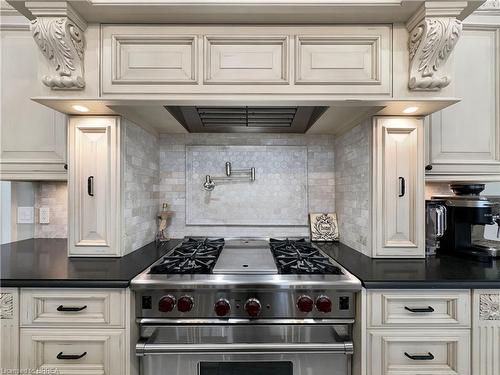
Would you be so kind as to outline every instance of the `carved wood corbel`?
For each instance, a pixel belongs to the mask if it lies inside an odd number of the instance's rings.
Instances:
[[[34,40],[49,63],[51,68],[49,73],[42,77],[42,82],[52,89],[82,89],[85,87],[84,70],[84,59],[85,43],[84,32],[87,24],[76,14],[69,4],[65,3],[63,7],[46,9],[36,8],[30,9],[36,18],[31,21],[31,29]]]
[[[461,35],[462,29],[462,23],[457,17],[463,8],[449,8],[445,6],[437,9],[436,4],[424,5],[417,14],[409,21],[407,25],[409,32],[409,81],[408,85],[411,90],[421,90],[434,91],[439,90],[445,87],[451,82],[451,78],[446,74],[445,67],[447,61]]]

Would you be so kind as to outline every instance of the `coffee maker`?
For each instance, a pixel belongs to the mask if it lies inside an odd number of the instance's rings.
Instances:
[[[442,205],[446,214],[446,227],[440,239],[440,245],[437,252],[447,254],[474,258],[487,261],[500,257],[500,242],[487,240],[483,236],[485,225],[500,224],[500,219],[498,215],[494,215],[494,210],[495,204],[479,194],[484,190],[484,184],[451,184],[450,187],[455,195],[443,196],[433,196],[431,200],[434,204]]]

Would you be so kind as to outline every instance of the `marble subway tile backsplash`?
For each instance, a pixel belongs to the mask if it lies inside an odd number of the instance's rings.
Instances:
[[[371,138],[371,120],[367,120],[336,139],[335,144],[335,158],[336,166],[335,171],[337,216],[339,223],[339,231],[340,241],[365,254],[369,253],[371,237],[370,219],[369,215],[371,176],[370,172]]]
[[[211,225],[186,225],[186,146],[194,145],[202,146],[303,146],[307,151],[307,212],[335,212],[334,137],[329,135],[271,134],[193,134],[161,134],[159,143],[160,155],[160,181],[159,186],[160,202],[168,202],[173,213],[169,231],[171,237],[178,238],[190,235],[203,235],[227,237],[236,236],[260,236],[264,237],[279,236],[309,236],[309,231],[306,216],[303,225],[219,225],[215,223]],[[278,209],[282,207],[273,206],[273,202],[269,202],[269,210]],[[222,165],[219,175],[224,173],[224,165]]]
[[[123,213],[124,229],[122,235],[122,244],[125,255],[155,240],[156,226],[156,219],[159,209],[158,193],[159,165],[158,138],[128,120],[124,119],[123,123],[124,139],[123,162],[123,200],[124,204]]]
[[[35,183],[35,203],[36,221],[34,237],[37,238],[66,238],[68,229],[68,193],[67,184],[65,181],[55,182],[48,181],[44,182]],[[39,207],[49,207],[49,224],[39,224]]]

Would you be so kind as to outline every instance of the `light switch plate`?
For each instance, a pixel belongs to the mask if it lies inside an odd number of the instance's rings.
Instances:
[[[39,223],[42,224],[49,224],[50,222],[50,211],[49,207],[40,207],[39,210]]]
[[[17,223],[20,224],[34,224],[34,207],[18,207],[17,212]]]

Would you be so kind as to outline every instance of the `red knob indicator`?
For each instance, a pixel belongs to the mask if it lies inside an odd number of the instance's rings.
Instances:
[[[301,295],[297,300],[297,307],[301,312],[308,313],[312,311],[314,306],[314,302],[311,297],[310,297],[306,295]]]
[[[180,297],[177,303],[177,307],[178,311],[183,312],[190,312],[194,304],[193,298],[189,296],[183,296],[181,297]]]
[[[254,317],[258,316],[261,310],[261,306],[260,301],[254,298],[249,298],[246,302],[244,307],[249,316]]]
[[[330,299],[326,296],[321,296],[317,298],[316,302],[316,306],[317,310],[323,313],[327,313],[331,312],[332,308],[332,303]]]
[[[229,302],[225,299],[219,299],[214,305],[214,310],[217,316],[221,317],[227,315],[230,311],[230,306]]]
[[[162,297],[159,302],[159,311],[164,312],[168,312],[172,311],[175,306],[176,302],[176,298],[170,295],[168,295]]]

